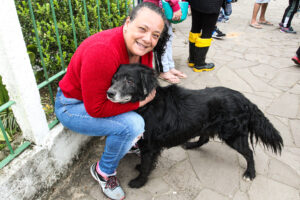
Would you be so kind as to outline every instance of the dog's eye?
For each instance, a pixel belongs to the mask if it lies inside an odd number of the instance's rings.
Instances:
[[[134,85],[134,82],[132,80],[126,80],[127,84],[132,85],[130,86]]]

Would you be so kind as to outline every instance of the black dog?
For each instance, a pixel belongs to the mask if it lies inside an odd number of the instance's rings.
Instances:
[[[137,112],[143,116],[146,125],[145,129],[144,138],[139,141],[138,145],[141,151],[141,164],[136,167],[140,173],[138,177],[130,181],[129,186],[135,188],[139,188],[145,184],[150,173],[154,167],[158,157],[163,148],[168,148],[183,144],[185,148],[189,149],[199,147],[208,142],[210,137],[217,136],[228,145],[240,153],[247,160],[247,168],[244,173],[244,177],[252,180],[255,176],[255,169],[253,155],[248,143],[249,136],[253,148],[253,138],[262,142],[266,148],[270,148],[276,153],[280,153],[283,146],[283,142],[279,133],[259,109],[244,96],[239,92],[227,88],[221,87],[208,88],[200,90],[191,90],[182,88],[176,85],[172,85],[165,87],[158,86],[157,78],[154,71],[146,66],[138,64],[131,64],[129,65],[122,65],[113,77],[112,84],[107,93],[109,99],[115,102],[125,103],[130,101],[133,102],[143,100],[155,87],[157,92],[154,100],[137,110]],[[197,142],[187,142],[188,140],[197,136],[201,136]]]

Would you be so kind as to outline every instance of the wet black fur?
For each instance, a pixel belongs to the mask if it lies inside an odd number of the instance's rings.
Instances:
[[[252,103],[243,95],[237,91],[223,87],[206,88],[201,90],[190,90],[174,85],[163,87],[158,86],[157,80],[152,69],[138,64],[121,66],[116,75],[117,77],[119,72],[124,75],[127,70],[131,72],[126,74],[131,77],[132,80],[136,80],[139,89],[131,93],[140,100],[144,99],[147,95],[140,93],[145,89],[149,92],[156,87],[156,96],[154,100],[136,111],[142,115],[145,120],[145,129],[144,138],[140,140],[138,144],[141,151],[141,164],[136,167],[140,173],[136,178],[130,181],[129,186],[134,188],[138,188],[144,185],[147,181],[149,174],[154,168],[158,157],[163,149],[181,145],[188,149],[199,147],[208,142],[210,138],[217,136],[228,145],[242,155],[247,160],[247,168],[243,176],[252,180],[255,176],[255,169],[252,150],[250,148],[248,142],[249,136],[253,148],[253,138],[262,142],[266,148],[270,148],[274,153],[280,153],[283,146],[283,142],[279,133],[259,109],[257,106]],[[188,142],[188,140],[197,136],[201,136],[197,142]]]

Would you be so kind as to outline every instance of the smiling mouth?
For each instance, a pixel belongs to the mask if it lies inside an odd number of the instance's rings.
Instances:
[[[149,47],[147,46],[146,46],[138,42],[136,42],[138,46],[139,46],[145,49]]]

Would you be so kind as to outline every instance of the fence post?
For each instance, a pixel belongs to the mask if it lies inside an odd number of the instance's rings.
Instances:
[[[24,138],[37,144],[38,145],[43,145],[49,131],[45,114],[42,108],[40,97],[36,82],[27,52],[15,6],[14,1],[10,0],[2,0],[0,8],[0,74],[8,91],[10,99],[16,102],[16,104],[12,106],[13,111],[17,121],[22,131]]]

